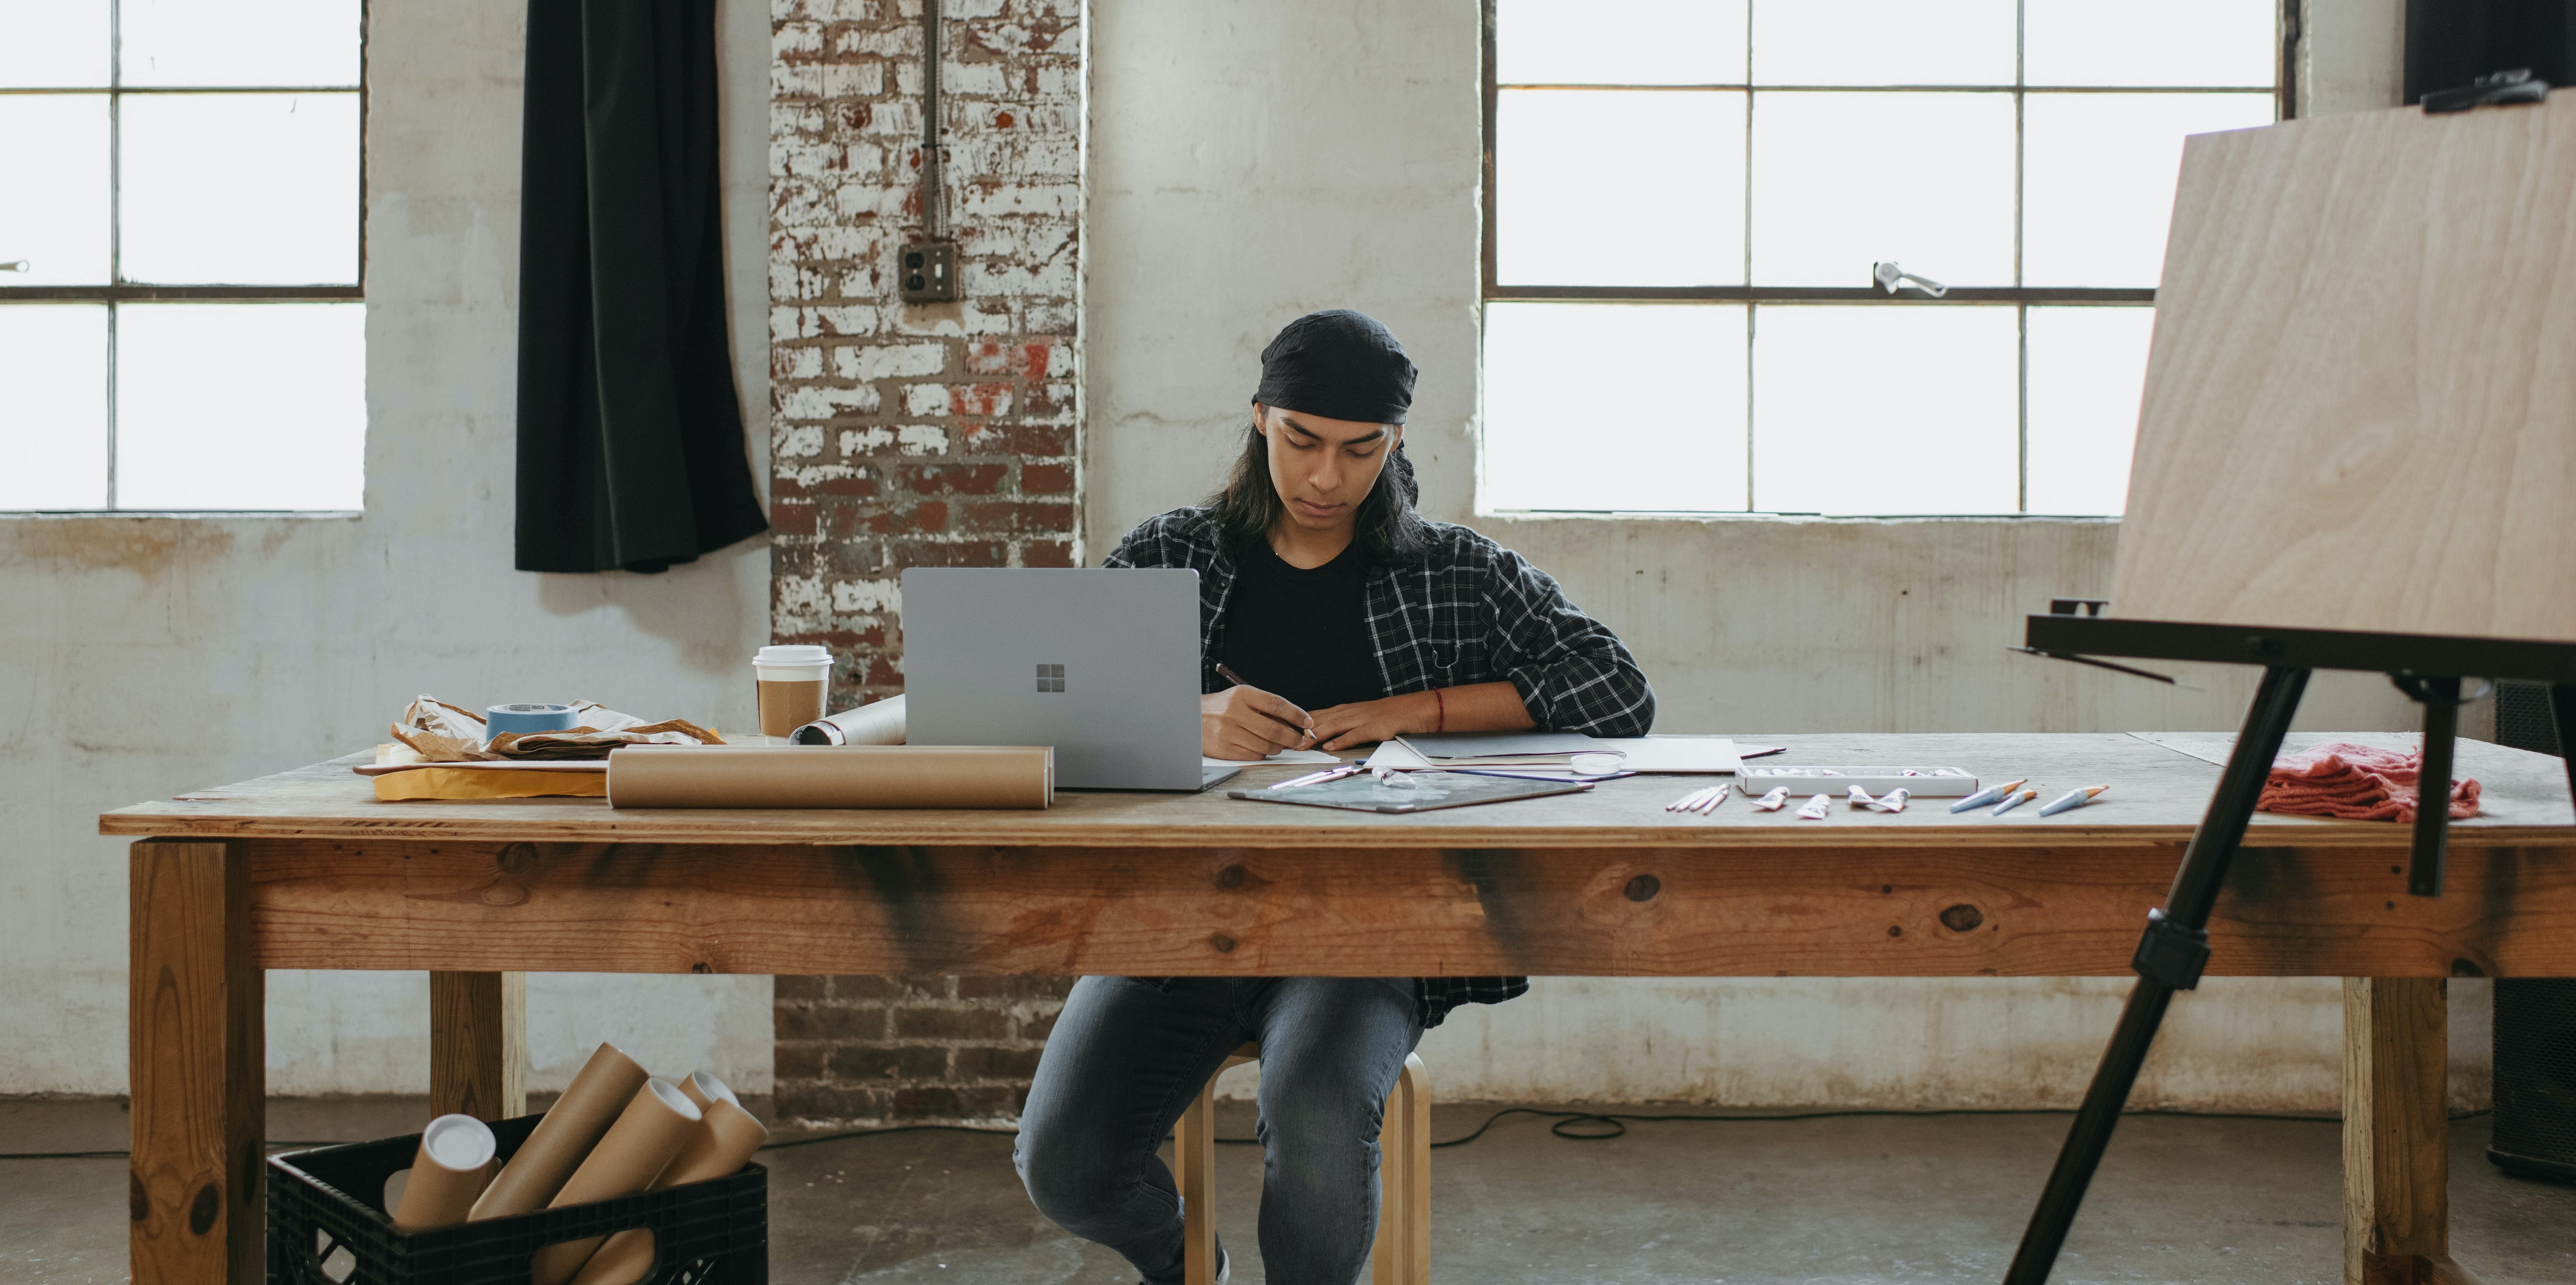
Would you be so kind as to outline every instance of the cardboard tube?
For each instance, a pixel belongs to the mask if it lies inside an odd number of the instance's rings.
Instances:
[[[468,1115],[450,1114],[434,1118],[425,1129],[393,1220],[397,1230],[407,1233],[462,1223],[491,1177],[497,1141],[487,1123]]]
[[[768,1130],[739,1106],[729,1090],[706,1109],[702,1125],[653,1185],[654,1191],[726,1177],[738,1172],[766,1141]],[[644,1278],[654,1265],[654,1243],[650,1228],[636,1228],[612,1234],[574,1278],[570,1285],[633,1285]]]
[[[469,1222],[511,1216],[546,1207],[649,1079],[647,1071],[612,1045],[603,1042],[473,1206]]]
[[[729,1102],[739,1107],[739,1100],[735,1093],[721,1080],[703,1071],[697,1071],[679,1083],[680,1091],[704,1111],[718,1101]]]
[[[1050,747],[902,746],[676,747],[654,746],[620,748],[609,759],[609,799],[614,808],[1046,808],[1051,801],[1052,751]]]
[[[898,695],[881,701],[833,714],[795,729],[791,738],[797,745],[897,745],[905,743],[907,733],[904,696]]]
[[[671,1082],[653,1077],[646,1084],[548,1206],[557,1208],[617,1198],[646,1190],[700,1128],[704,1114]],[[533,1285],[565,1285],[603,1242],[604,1235],[549,1245],[535,1252],[531,1265]]]

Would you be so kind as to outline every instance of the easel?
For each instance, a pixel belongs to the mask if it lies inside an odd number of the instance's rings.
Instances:
[[[2530,107],[2431,118],[2404,108],[2193,138],[2186,148],[2111,602],[2062,599],[2026,622],[2024,651],[2162,677],[2095,657],[2262,665],[2266,672],[2164,906],[2152,910],[2131,965],[2139,976],[2006,1277],[2006,1285],[2046,1281],[2174,993],[2195,988],[2210,957],[2206,927],[2310,675],[2319,668],[2382,672],[2424,709],[2422,793],[2412,838],[2409,894],[2441,895],[2457,715],[2469,677],[2547,681],[2562,738],[2576,735],[2576,562],[2561,533],[2576,508],[2576,378],[2565,366],[2576,323],[2548,301],[2576,285],[2576,91]],[[2461,1274],[2438,1250],[2407,1269],[2408,1280]],[[2375,1272],[2347,1249],[2347,1274]]]
[[[2204,818],[2194,834],[2163,908],[2153,909],[2131,965],[2139,975],[2005,1279],[2008,1285],[2039,1285],[2047,1279],[2175,991],[2195,989],[2209,958],[2206,926],[2311,673],[2318,669],[2380,670],[2425,708],[2423,798],[2415,822],[2407,891],[2425,897],[2440,896],[2448,817],[2447,794],[2464,676],[2549,680],[2560,735],[2576,732],[2576,645],[2313,630],[2259,630],[2054,613],[2027,618],[2026,642],[2031,650],[2058,657],[2105,656],[2157,660],[2263,664],[2266,670]],[[2099,610],[2101,603],[2063,600],[2058,605]],[[2576,790],[2576,760],[2569,761],[2571,790]]]

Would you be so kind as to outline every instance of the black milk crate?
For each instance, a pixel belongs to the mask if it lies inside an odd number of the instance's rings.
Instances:
[[[727,1177],[656,1192],[407,1234],[396,1230],[383,1204],[386,1181],[413,1164],[419,1140],[417,1134],[280,1154],[268,1159],[267,1280],[270,1285],[531,1285],[531,1256],[545,1245],[637,1227],[652,1228],[657,1258],[643,1285],[767,1285],[766,1170],[756,1162]],[[493,1123],[499,1160],[511,1157],[543,1116],[531,1115]]]

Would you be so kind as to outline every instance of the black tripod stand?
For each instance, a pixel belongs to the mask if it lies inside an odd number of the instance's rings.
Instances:
[[[2090,655],[2265,664],[2266,670],[2207,812],[2192,838],[2164,907],[2153,909],[2131,965],[2140,974],[2005,1278],[2006,1285],[2042,1285],[2049,1275],[2175,991],[2195,988],[2210,957],[2206,926],[2311,673],[2320,668],[2386,671],[2400,689],[2425,706],[2422,788],[2414,831],[2407,890],[2416,896],[2440,896],[2447,834],[2449,792],[2463,674],[2548,680],[2562,738],[2576,731],[2576,645],[2315,630],[2248,630],[2240,626],[2177,624],[2071,614],[2081,605],[2098,611],[2101,604],[2059,600],[2057,614],[2029,617],[2026,650],[2071,660]],[[2570,759],[2571,790],[2576,790],[2576,759]]]

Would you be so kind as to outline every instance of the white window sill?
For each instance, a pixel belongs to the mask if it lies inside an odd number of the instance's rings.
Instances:
[[[1799,524],[1990,523],[2057,523],[2087,525],[2119,523],[2117,515],[1984,514],[1864,515],[1834,515],[1724,511],[1574,510],[1477,509],[1477,517],[1509,521],[1543,521],[1560,520]]]

